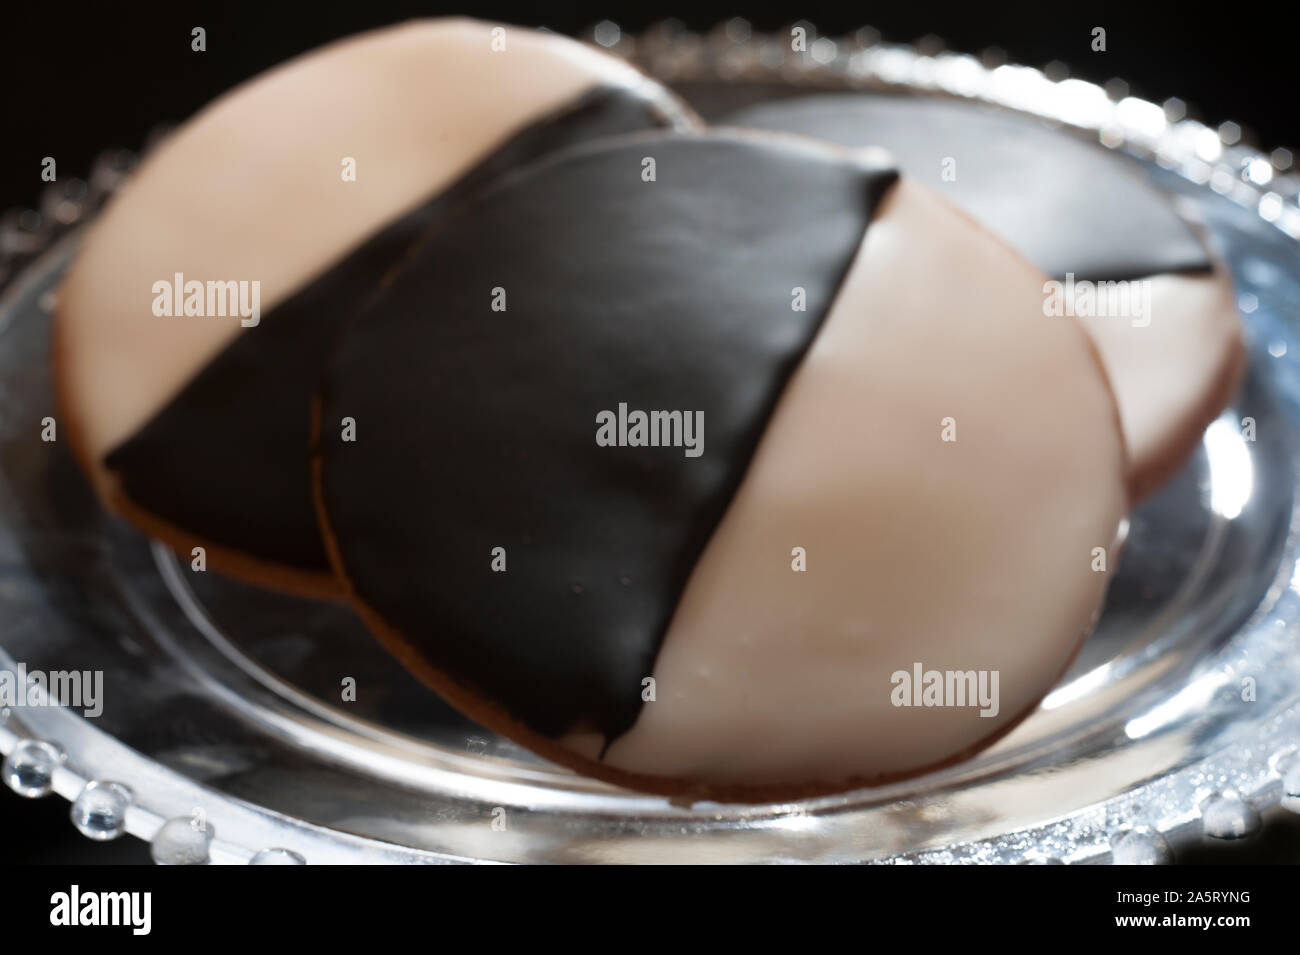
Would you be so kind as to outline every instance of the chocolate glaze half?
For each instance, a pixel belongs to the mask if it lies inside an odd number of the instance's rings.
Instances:
[[[685,583],[742,478],[779,396],[825,317],[883,195],[896,180],[895,171],[849,154],[763,135],[633,136],[581,146],[515,174],[432,229],[397,277],[346,328],[323,382],[318,440],[320,505],[340,569],[367,615],[401,638],[400,654],[505,707],[512,719],[549,738],[584,729],[614,740],[634,723],[667,625]],[[689,458],[681,447],[607,447],[596,444],[597,415],[620,407],[704,413],[704,454]],[[343,417],[356,421],[356,441],[341,440]],[[506,571],[493,570],[492,551],[505,548]],[[506,292],[506,311],[490,308],[497,288]],[[655,159],[655,181],[643,180],[644,159]],[[806,311],[793,308],[795,288],[806,293]]]
[[[990,107],[925,97],[836,93],[783,99],[751,106],[723,115],[717,123],[806,135],[846,147],[881,146],[895,156],[901,168],[921,182],[935,187],[1051,276],[1062,277],[1069,271],[1079,280],[1126,280],[1162,273],[1209,271],[1212,262],[1202,242],[1166,199],[1126,160],[1042,121]],[[955,178],[943,178],[945,160],[952,160]]]
[[[565,108],[522,129],[447,189],[382,229],[262,317],[260,325],[236,337],[139,430],[109,452],[105,462],[130,500],[171,524],[217,544],[253,555],[261,560],[322,573],[329,570],[312,506],[308,460],[310,408],[321,366],[342,320],[356,310],[425,230],[501,176],[541,156],[585,140],[650,128],[687,128],[692,121],[668,96],[652,97],[643,89],[599,86]],[[383,374],[382,366],[361,371],[364,377]]]

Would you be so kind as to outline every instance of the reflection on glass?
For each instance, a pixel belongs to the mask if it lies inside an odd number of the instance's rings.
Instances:
[[[1230,520],[1239,516],[1252,494],[1254,475],[1252,459],[1244,438],[1233,415],[1226,413],[1209,426],[1203,440],[1208,459],[1210,472],[1210,506],[1215,513]]]

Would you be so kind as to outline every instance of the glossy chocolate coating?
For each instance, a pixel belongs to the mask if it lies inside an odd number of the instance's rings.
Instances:
[[[918,96],[891,96],[838,93],[782,99],[741,109],[718,118],[717,123],[807,135],[848,147],[880,146],[894,154],[902,170],[951,199],[1047,273],[1062,278],[1068,271],[1080,280],[1126,280],[1167,272],[1206,271],[1212,265],[1204,246],[1163,195],[1149,185],[1131,161],[1039,120],[989,107]],[[944,161],[954,160],[955,179],[943,179]]]
[[[559,114],[545,117],[516,134],[452,185],[361,243],[345,257],[264,315],[259,326],[235,338],[142,428],[107,454],[106,462],[128,496],[154,514],[207,540],[292,567],[328,572],[311,498],[308,456],[311,400],[323,361],[342,321],[355,311],[427,228],[499,177],[543,155],[584,140],[636,130],[685,125],[685,117],[668,102],[625,87],[603,87],[592,90]]]
[[[321,494],[328,525],[353,591],[422,661],[505,709],[530,728],[553,738],[571,730],[593,730],[612,740],[633,725],[642,705],[641,691],[683,587],[744,474],[784,386],[813,339],[896,172],[845,153],[753,135],[645,136],[584,145],[523,170],[431,230],[393,281],[347,326],[324,381],[320,436]],[[680,447],[601,447],[596,443],[597,415],[624,402],[632,409],[704,412],[704,454],[688,458]],[[507,571],[493,572],[490,552],[501,546],[507,553]],[[341,418],[356,419],[356,442],[340,440]],[[506,311],[490,308],[496,287],[506,290]],[[656,160],[656,181],[642,180],[645,157]],[[794,289],[806,290],[806,311],[792,308]]]

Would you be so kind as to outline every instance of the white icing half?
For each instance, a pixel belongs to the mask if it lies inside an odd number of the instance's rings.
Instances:
[[[1239,317],[1233,300],[1231,283],[1220,269],[1209,275],[1162,274],[1140,281],[1149,286],[1150,314],[1139,317],[1085,315],[1078,316],[1094,341],[1116,395],[1129,456],[1129,488],[1134,500],[1146,496],[1173,476],[1196,446],[1205,428],[1231,399],[1243,369],[1245,356]]]
[[[605,762],[619,769],[724,784],[804,784],[903,774],[957,757],[1009,727],[1037,703],[1065,668],[1098,613],[1109,575],[1094,568],[1094,547],[1111,551],[1126,506],[1124,449],[1112,396],[1085,335],[1071,320],[1043,316],[1043,276],[942,199],[905,179],[888,194],[830,314],[779,402],[744,480],[687,584],[655,666],[656,695],[629,732],[612,743]],[[982,718],[975,707],[896,707],[891,701],[895,671],[912,671],[915,662],[927,669],[998,671],[998,715]],[[805,548],[807,571],[792,571],[792,548]],[[943,419],[955,419],[956,441],[942,441]]]
[[[626,64],[569,39],[531,31],[460,19],[413,22],[348,38],[290,61],[220,97],[162,142],[91,229],[60,293],[56,349],[61,396],[76,418],[77,443],[89,467],[140,426],[238,333],[257,334],[234,317],[158,317],[153,313],[154,283],[182,273],[186,281],[259,281],[262,315],[381,227],[442,190],[513,133],[599,85],[649,86],[651,82]],[[343,161],[349,157],[356,162],[356,181],[343,181]]]

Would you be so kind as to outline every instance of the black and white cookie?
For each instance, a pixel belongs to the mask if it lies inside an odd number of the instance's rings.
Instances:
[[[205,546],[208,566],[266,585],[318,595],[337,591],[319,536],[310,494],[308,458],[310,405],[322,360],[341,321],[357,309],[425,229],[499,176],[566,144],[630,130],[690,128],[695,120],[669,93],[620,61],[559,36],[462,20],[415,22],[360,35],[292,60],[221,97],[166,139],[91,229],[60,292],[54,358],[61,405],[85,468],[106,505],[183,552]]]
[[[726,799],[785,798],[912,774],[968,754],[1014,726],[1062,674],[1099,610],[1126,501],[1124,449],[1114,399],[1086,335],[1072,320],[1043,320],[1043,274],[942,199],[873,154],[847,152],[793,137],[723,132],[669,136],[647,133],[574,146],[499,182],[430,230],[392,280],[345,329],[325,375],[317,417],[317,494],[330,555],[369,628],[415,673],[480,722],[582,772],[650,791]],[[931,706],[932,672],[971,676],[960,703]]]
[[[1207,426],[1232,398],[1244,367],[1242,333],[1229,275],[1217,264],[1200,236],[1129,160],[1042,121],[982,105],[933,98],[842,93],[792,97],[751,106],[723,116],[718,122],[811,136],[846,147],[879,146],[891,152],[905,171],[943,193],[1050,275],[1056,284],[1045,292],[1048,315],[1070,314],[1085,325],[1098,350],[1118,400],[1130,460],[1129,485],[1135,500],[1157,489],[1181,466]]]

